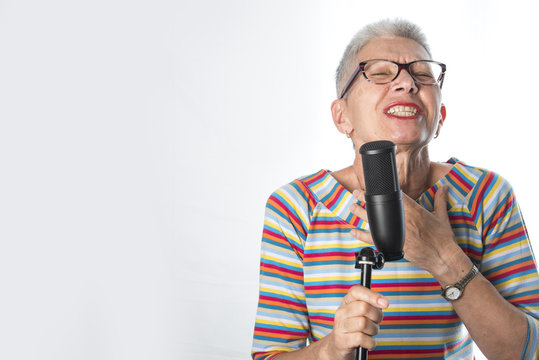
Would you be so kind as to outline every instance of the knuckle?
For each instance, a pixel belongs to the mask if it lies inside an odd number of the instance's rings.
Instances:
[[[376,323],[379,323],[383,321],[384,315],[382,311],[380,309],[379,311],[379,321]]]
[[[370,322],[368,325],[367,329],[366,327],[366,333],[369,335],[374,336],[378,334],[379,332],[379,328],[378,324],[374,323],[375,322]]]
[[[374,338],[373,337],[362,333],[363,334],[359,334],[359,340],[358,338],[359,344],[360,346],[369,350],[370,351],[374,349],[376,345],[376,342]]]
[[[369,350],[371,351],[375,349],[376,348],[376,344],[377,344],[375,339],[372,337],[370,337],[370,345]]]
[[[372,337],[368,335],[363,333],[358,333],[360,334],[357,334],[355,343],[356,346],[360,346],[366,349],[371,350],[373,349],[374,342]]]
[[[344,316],[344,311],[341,307],[337,309],[334,316],[334,320],[335,324],[336,324],[340,323],[343,319],[345,315]]]
[[[361,317],[359,318],[358,318],[357,322],[359,330],[362,331],[367,328],[368,325],[367,320],[365,317]]]
[[[363,315],[367,313],[368,313],[370,306],[368,303],[361,301],[362,302],[358,302],[357,307],[357,311],[358,309],[359,314]]]
[[[378,324],[374,324],[374,334],[372,335],[377,335],[379,332],[380,328]]]
[[[383,313],[381,309],[377,309],[377,314],[376,321],[374,322],[378,323],[382,322],[384,316]]]
[[[356,298],[359,296],[361,296],[363,290],[363,286],[361,285],[354,285],[349,289],[348,293],[355,298]]]

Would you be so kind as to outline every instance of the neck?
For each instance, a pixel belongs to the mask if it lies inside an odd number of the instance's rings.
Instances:
[[[400,186],[403,192],[413,199],[417,199],[422,193],[428,189],[433,182],[431,174],[431,164],[427,147],[420,149],[398,149],[396,153],[397,168]],[[359,153],[355,158],[354,163],[350,169],[355,175],[353,176],[355,185],[350,184],[352,181],[351,177],[347,177],[351,188],[358,188],[365,190],[363,172],[363,167]]]
[[[397,151],[396,156],[399,181],[402,191],[413,199],[417,199],[420,195],[430,187],[431,182],[431,164],[427,147],[425,147],[418,150],[410,150],[406,149]]]

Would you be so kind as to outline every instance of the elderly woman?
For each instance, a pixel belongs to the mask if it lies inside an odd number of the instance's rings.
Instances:
[[[322,170],[294,181],[273,193],[267,203],[262,245],[259,303],[252,351],[253,359],[353,359],[358,346],[367,348],[371,359],[473,359],[473,341],[491,359],[537,359],[539,355],[539,278],[525,226],[510,185],[495,173],[451,159],[446,163],[431,162],[427,146],[440,132],[446,116],[445,106],[441,102],[441,91],[446,65],[433,61],[423,34],[415,25],[400,20],[378,22],[362,29],[352,40],[345,52],[337,71],[338,99],[331,104],[333,120],[338,130],[352,140],[355,149],[369,141],[388,140],[395,142],[398,173],[403,192],[406,227],[404,259],[386,264],[384,268],[373,272],[372,290],[359,285],[360,273],[355,267],[355,252],[373,244],[367,225],[368,220],[364,204],[364,182],[361,159],[358,152],[353,165],[335,172]],[[440,292],[456,284],[462,285],[463,291]]]

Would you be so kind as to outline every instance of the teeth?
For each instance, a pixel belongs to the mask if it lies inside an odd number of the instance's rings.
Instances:
[[[407,116],[413,116],[417,114],[417,109],[413,107],[409,106],[402,106],[398,105],[390,108],[387,112],[387,114],[406,117]]]

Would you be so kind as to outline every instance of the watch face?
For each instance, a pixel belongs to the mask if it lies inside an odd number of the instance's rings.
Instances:
[[[461,293],[461,291],[457,288],[455,287],[451,287],[447,289],[445,293],[446,298],[450,300],[455,300],[459,298]]]

